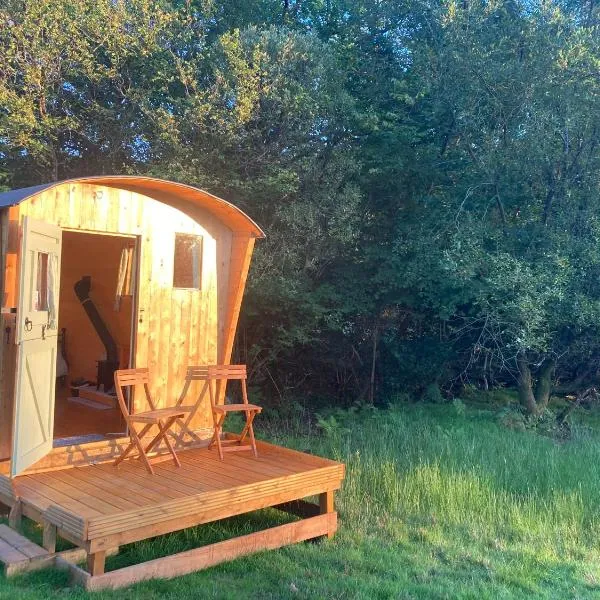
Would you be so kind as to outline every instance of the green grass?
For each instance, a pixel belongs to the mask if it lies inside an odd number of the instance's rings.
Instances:
[[[576,420],[571,441],[560,443],[534,433],[514,431],[498,426],[492,409],[460,405],[404,406],[389,410],[337,414],[323,422],[324,434],[294,435],[294,425],[284,423],[274,441],[342,460],[347,464],[347,479],[337,501],[341,527],[333,541],[303,544],[253,556],[170,581],[146,582],[125,590],[88,595],[80,590],[65,591],[66,576],[49,570],[0,582],[0,599],[103,598],[461,598],[600,598],[600,433]],[[128,546],[107,562],[110,569],[284,522],[286,517],[275,511],[266,511]]]

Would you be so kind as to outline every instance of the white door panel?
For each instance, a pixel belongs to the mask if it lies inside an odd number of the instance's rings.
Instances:
[[[16,398],[13,437],[13,450],[11,462],[11,476],[15,476],[47,454],[52,449],[53,435],[56,356],[56,337],[22,342],[18,359]]]
[[[17,364],[14,419],[13,424],[13,446],[11,458],[11,476],[15,476],[47,454],[52,449],[53,435],[57,348],[57,326],[62,232],[59,227],[24,217],[21,251],[19,300],[17,311]]]

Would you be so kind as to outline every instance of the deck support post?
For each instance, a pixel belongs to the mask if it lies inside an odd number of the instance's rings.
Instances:
[[[106,551],[98,551],[93,553],[89,553],[87,557],[87,565],[88,571],[92,576],[104,574],[105,565]]]
[[[56,549],[57,527],[51,523],[46,521],[43,525],[43,540],[42,544],[45,549],[50,553],[55,553]]]
[[[326,514],[334,512],[334,492],[331,490],[319,494],[319,502],[320,514]],[[330,539],[334,536],[335,530],[329,529],[327,533],[327,538]]]
[[[20,499],[16,499],[9,513],[9,526],[15,530],[20,531],[22,523],[22,504]]]

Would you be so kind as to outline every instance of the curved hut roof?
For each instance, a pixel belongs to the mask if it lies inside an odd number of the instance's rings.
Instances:
[[[234,232],[243,232],[257,238],[266,237],[260,227],[247,215],[237,207],[229,202],[200,189],[185,184],[143,176],[109,175],[111,176],[93,176],[76,178],[0,193],[0,208],[17,205],[26,200],[40,193],[59,186],[74,184],[93,184],[127,190],[141,194],[170,205],[185,212],[186,205],[200,208],[213,215]]]

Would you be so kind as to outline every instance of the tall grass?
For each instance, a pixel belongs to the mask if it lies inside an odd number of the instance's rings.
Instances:
[[[345,483],[336,500],[341,527],[334,541],[318,544],[303,544],[250,557],[171,581],[144,583],[127,592],[107,592],[95,598],[383,598],[600,598],[600,435],[579,425],[571,440],[562,444],[534,433],[509,430],[497,424],[493,413],[480,408],[407,405],[388,410],[337,413],[321,421],[321,430],[301,428],[291,412],[281,427],[273,423],[262,435],[279,443],[342,460],[347,468]],[[110,569],[280,523],[286,517],[274,510],[257,513],[131,545],[109,561]],[[0,582],[0,598],[88,597],[84,592],[64,592],[64,575],[46,572],[29,575],[13,582]]]
[[[341,508],[357,526],[368,528],[374,518],[391,523],[398,519],[411,523],[461,526],[479,537],[483,534],[534,541],[562,553],[586,546],[594,548],[600,538],[600,438],[591,434],[578,434],[571,442],[559,443],[533,433],[512,431],[497,426],[486,412],[472,411],[465,415],[457,414],[449,407],[430,406],[376,412],[362,418],[349,417],[340,427],[344,431],[323,441],[323,451],[342,459],[347,464],[347,481],[339,500]]]
[[[355,540],[376,539],[407,571],[410,590],[418,589],[417,597],[468,597],[478,588],[477,597],[518,597],[522,594],[556,598],[600,595],[598,563],[600,532],[600,436],[583,426],[574,426],[572,440],[562,443],[529,431],[516,431],[497,425],[492,411],[431,406],[404,406],[384,411],[368,411],[361,416],[339,413],[325,426],[326,435],[319,439],[315,451],[334,456],[347,464],[347,478],[338,503],[347,535]],[[421,582],[422,570],[436,575]]]

